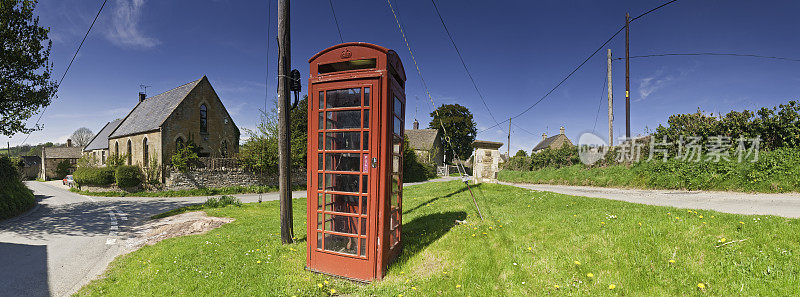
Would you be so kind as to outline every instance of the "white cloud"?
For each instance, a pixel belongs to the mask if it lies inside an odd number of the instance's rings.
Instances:
[[[674,80],[674,77],[671,75],[663,75],[663,71],[660,70],[651,76],[644,78],[640,80],[639,90],[639,98],[633,99],[636,101],[644,100],[656,91],[664,87],[668,83]]]
[[[105,33],[106,38],[114,44],[121,47],[143,49],[151,48],[161,43],[157,39],[150,37],[144,35],[140,28],[141,12],[146,0],[117,0],[113,12],[111,19],[111,25]]]

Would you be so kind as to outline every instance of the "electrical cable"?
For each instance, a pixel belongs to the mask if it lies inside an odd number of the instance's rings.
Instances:
[[[338,20],[336,16],[332,0],[329,0],[329,2],[333,18],[339,35],[341,44],[342,43],[344,43],[340,27]]]

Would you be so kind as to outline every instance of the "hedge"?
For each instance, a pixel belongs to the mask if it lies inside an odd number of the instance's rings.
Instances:
[[[32,192],[20,181],[17,169],[7,157],[0,157],[0,220],[12,217],[30,209],[37,203]]]
[[[116,182],[118,187],[123,188],[137,187],[142,184],[143,178],[143,174],[138,166],[127,165],[117,167],[115,174]]]
[[[89,168],[79,168],[72,174],[75,181],[79,185],[83,185],[104,186],[112,184],[115,182],[115,169],[107,167],[95,168],[87,167]]]

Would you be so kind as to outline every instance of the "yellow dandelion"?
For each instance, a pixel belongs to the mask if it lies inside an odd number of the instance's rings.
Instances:
[[[490,226],[489,229],[493,229],[494,228]]]
[[[256,251],[260,251],[260,249],[256,249]]]
[[[617,287],[613,284],[609,284],[608,289],[611,290],[615,289]]]
[[[668,262],[671,264],[674,264],[676,261],[674,259],[670,259]]]
[[[642,226],[642,223],[640,222],[637,224],[640,226]]]
[[[702,289],[706,289],[704,288],[706,287],[704,283],[699,283],[698,282],[697,287],[702,290]]]
[[[739,220],[739,224],[745,225],[744,224],[744,222],[740,221]]]
[[[688,213],[692,213],[692,210],[688,210]]]
[[[600,223],[603,225],[606,223],[604,221]]]
[[[532,251],[532,247],[528,247],[529,252],[531,249]]]
[[[470,235],[473,237],[474,237],[477,235],[475,234]]]
[[[577,217],[577,215],[573,215],[573,217]]]
[[[702,222],[704,224],[708,224],[706,222]]]
[[[556,289],[559,289],[561,287],[558,285],[554,285],[555,290]]]
[[[724,243],[726,240],[726,238],[722,237],[724,238],[719,239],[719,241],[717,242]]]
[[[412,290],[416,290],[416,287],[412,286],[411,288]]]
[[[322,283],[318,283],[317,285],[320,289],[321,287],[322,289],[323,285]]]
[[[715,218],[714,214],[713,216],[712,214],[711,218]]]
[[[700,217],[702,220],[703,216],[704,215],[699,215],[699,219]]]
[[[578,261],[574,261],[574,264],[578,266],[582,265],[580,264],[582,263]]]
[[[481,234],[486,235],[488,234],[484,232],[484,233]]]
[[[336,290],[334,289],[330,289],[330,293],[333,294],[337,293],[336,292]]]
[[[585,275],[589,278],[593,278],[594,277],[593,273],[588,273]]]
[[[259,260],[256,262],[259,264],[262,262]]]
[[[676,216],[675,219],[678,220],[681,218]]]
[[[458,284],[454,287],[459,288],[461,288],[461,286],[462,285]]]
[[[326,285],[330,283],[327,281],[322,282]]]

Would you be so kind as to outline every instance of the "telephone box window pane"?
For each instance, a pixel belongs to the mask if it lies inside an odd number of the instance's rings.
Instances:
[[[319,173],[318,176],[318,185],[317,189],[323,189],[323,174]]]
[[[369,125],[370,109],[364,109],[363,124],[363,128],[369,128]]]
[[[368,87],[367,86],[364,90],[364,106],[369,106],[370,102],[370,88]]]
[[[402,142],[400,138],[398,137],[393,137],[393,153],[396,154],[400,154],[401,152],[400,146]]]
[[[326,182],[325,180],[326,189],[329,190],[344,192],[349,192],[358,193],[359,189],[359,175],[343,174],[326,174]]]
[[[327,153],[326,156],[325,170],[334,171],[349,171],[356,172],[360,171],[361,165],[360,158],[360,154],[354,153]]]
[[[362,183],[363,187],[362,188],[361,193],[368,193],[368,175],[362,175]]]
[[[361,110],[346,110],[348,111],[343,111],[327,112],[327,129],[347,129],[360,128],[360,116]]]
[[[355,235],[358,233],[357,230],[358,217],[354,217],[339,215],[325,214],[326,224],[326,231],[331,231],[341,233],[351,234]]]
[[[317,229],[319,230],[323,230],[324,219],[324,215],[322,213],[318,213],[317,216]]]
[[[362,257],[366,257],[366,243],[367,239],[360,239],[361,245],[360,243],[361,247],[360,250],[360,254]]]
[[[328,194],[328,195],[332,202],[332,211],[336,212],[349,213],[357,214],[359,205],[359,197],[350,195]]]
[[[394,133],[399,136],[402,136],[404,127],[403,128],[403,123],[399,118],[395,117],[394,118]]]
[[[361,105],[361,88],[349,88],[351,89],[330,90],[326,92],[327,98],[327,108],[348,107],[357,107]]]
[[[321,210],[322,208],[325,204],[325,194],[323,193],[319,193],[318,196],[318,210]]]
[[[328,132],[326,139],[326,150],[360,150],[359,132]]]
[[[324,104],[324,95],[322,91],[320,91],[318,97],[319,103],[317,107],[319,109],[323,109],[325,105]]]
[[[361,218],[360,221],[361,223],[360,235],[366,235],[366,225],[367,219],[365,218]]]
[[[403,105],[398,97],[394,97],[394,114],[398,116],[399,118],[402,114],[402,111]]]
[[[332,234],[325,234],[325,238],[324,242],[325,250],[330,251],[336,252],[356,255],[357,251],[357,247],[358,239],[356,238],[338,235]]]
[[[361,199],[361,214],[366,215],[367,211],[367,196],[362,196]]]
[[[392,209],[395,209],[398,205],[397,200],[398,202],[398,192],[397,192],[395,187],[392,188],[392,192],[390,200]],[[395,177],[393,177],[393,187],[394,185],[395,184],[394,181]]]
[[[324,129],[324,125],[325,121],[324,117],[323,112],[319,112],[319,116],[318,118],[319,122],[318,127],[320,130]]]
[[[318,132],[318,148],[319,150],[323,150],[324,148],[324,133],[320,132],[319,134]]]
[[[395,173],[399,173],[400,164],[400,160],[399,156],[395,155],[394,157],[393,155],[393,163],[392,172]]]
[[[323,233],[319,232],[317,234],[317,249],[322,249],[323,237]]]
[[[365,131],[364,133],[363,131],[363,150],[369,150],[369,132]]]
[[[318,166],[317,170],[322,170],[324,167],[323,162],[324,160],[323,155],[324,154],[320,153],[318,155]]]

